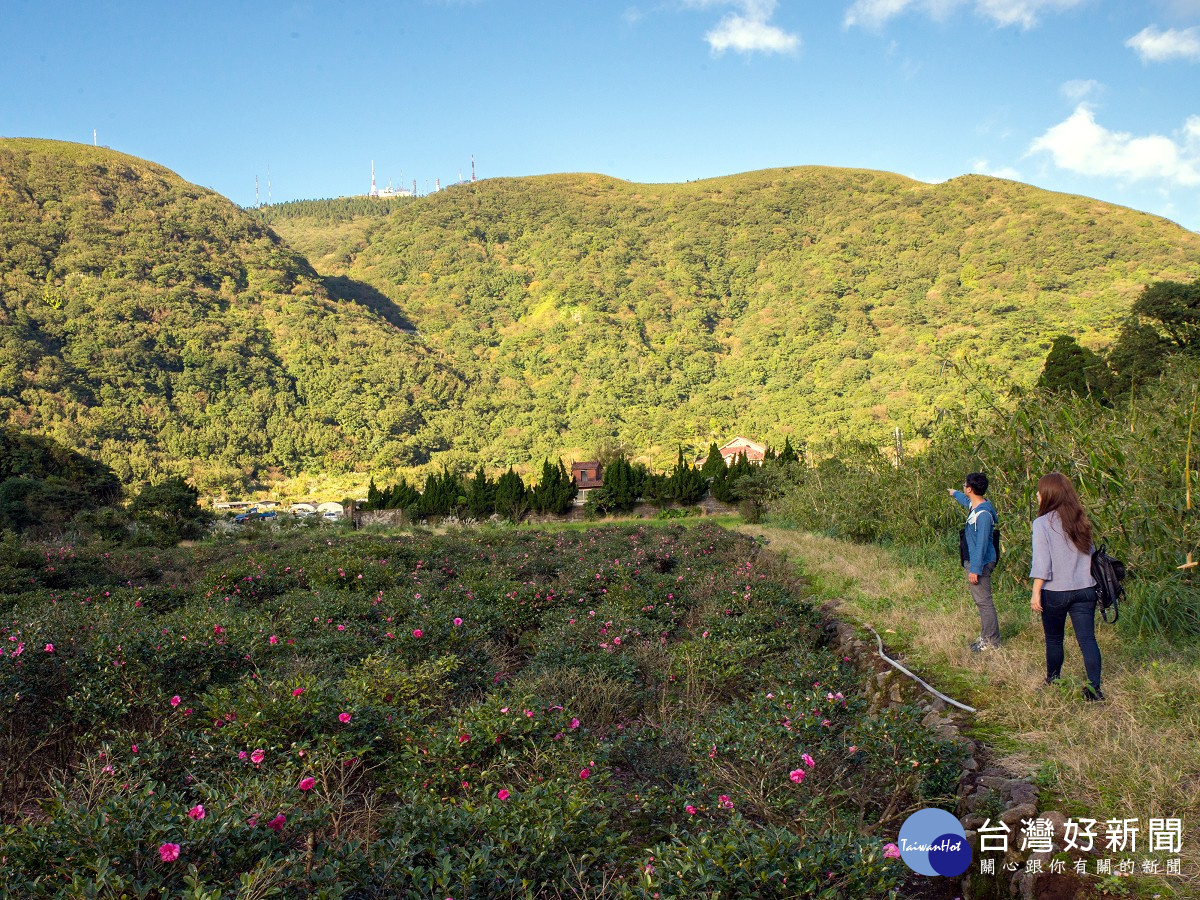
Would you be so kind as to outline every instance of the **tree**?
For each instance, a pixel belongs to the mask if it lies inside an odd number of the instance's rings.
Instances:
[[[567,511],[578,491],[577,486],[560,459],[556,465],[551,465],[547,458],[543,465],[541,480],[531,492],[531,501],[533,508],[539,512],[560,515]]]
[[[799,457],[797,453],[790,443],[790,436],[785,438],[785,445],[779,456],[778,461],[782,464],[794,463],[799,461]]]
[[[172,544],[184,539],[193,539],[201,536],[212,517],[208,512],[200,508],[198,502],[199,492],[178,475],[156,484],[144,486],[130,505],[130,513],[135,523],[146,528],[153,541],[159,544]]]
[[[1038,381],[1038,387],[1051,392],[1069,393],[1084,397],[1092,397],[1100,402],[1108,402],[1113,393],[1114,385],[1111,371],[1104,359],[1092,351],[1083,347],[1072,336],[1060,335],[1054,339],[1053,345],[1046,358],[1043,369]]]
[[[1190,284],[1171,281],[1161,281],[1147,285],[1134,303],[1132,309],[1133,314],[1151,321],[1164,333],[1167,339],[1178,350],[1188,352],[1200,350],[1200,277]]]
[[[482,519],[489,517],[496,511],[496,484],[488,479],[482,466],[478,466],[474,477],[466,484],[466,491],[467,507],[472,517]]]
[[[666,483],[665,495],[668,499],[684,504],[694,504],[703,497],[707,489],[707,482],[701,471],[685,461],[681,445],[678,451],[677,461]]]
[[[706,459],[701,468],[701,473],[707,480],[711,480],[719,476],[723,475],[727,467],[723,457],[721,455],[715,442],[711,442]]]
[[[520,476],[514,472],[511,465],[507,472],[500,476],[496,484],[495,505],[496,512],[513,522],[517,522],[524,518],[529,509],[529,498],[527,490]]]

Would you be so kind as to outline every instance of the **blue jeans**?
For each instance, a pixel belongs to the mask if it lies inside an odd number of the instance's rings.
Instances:
[[[1043,589],[1041,593],[1042,617],[1046,648],[1047,681],[1053,681],[1060,677],[1064,658],[1064,636],[1066,618],[1070,617],[1074,634],[1082,655],[1088,680],[1095,689],[1099,692],[1101,680],[1101,656],[1095,636],[1095,619],[1097,603],[1095,587],[1069,591],[1055,591]]]

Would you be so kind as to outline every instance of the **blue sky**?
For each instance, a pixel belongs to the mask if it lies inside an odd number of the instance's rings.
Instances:
[[[373,159],[380,185],[417,181],[420,192],[468,175],[473,154],[479,178],[590,170],[634,181],[683,181],[778,166],[814,164],[882,169],[933,182],[976,171],[1145,209],[1200,231],[1200,0],[669,0],[520,2],[516,0],[413,0],[409,2],[77,2],[5,0],[0,25],[0,134],[91,142],[94,127],[101,144],[155,161],[246,206],[253,203],[256,174],[265,200],[269,167],[274,201],[366,193]]]

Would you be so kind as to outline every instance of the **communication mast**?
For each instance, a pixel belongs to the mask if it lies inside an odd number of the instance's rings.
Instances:
[[[471,182],[474,183],[476,182],[475,164],[474,158],[472,153],[471,158]]]
[[[256,208],[260,208],[261,204],[259,188],[259,179],[257,175],[255,177],[255,188]]]
[[[267,204],[268,206],[272,205],[271,182],[270,169],[268,164],[267,171],[267,191],[268,199]]]
[[[371,187],[369,196],[377,198],[378,194],[376,183],[374,163],[372,159],[371,164]]]

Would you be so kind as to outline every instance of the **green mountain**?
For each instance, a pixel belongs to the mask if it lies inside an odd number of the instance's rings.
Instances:
[[[190,475],[202,489],[279,474],[379,472],[421,464],[519,466],[617,441],[660,464],[735,432],[771,442],[818,442],[836,434],[882,440],[896,424],[912,435],[963,402],[941,359],[966,353],[996,371],[1032,385],[1055,336],[1069,332],[1095,350],[1111,340],[1136,293],[1150,280],[1200,278],[1200,236],[1144,213],[975,175],[933,186],[882,173],[818,168],[781,169],[680,185],[635,185],[589,174],[489,180],[418,199],[313,201],[248,212],[154,164],[100,148],[35,140],[0,140],[0,424],[48,436],[103,460],[125,483],[166,472]]]
[[[620,436],[633,449],[668,463],[678,442],[695,449],[735,432],[781,444],[786,436],[811,443],[835,434],[883,441],[894,425],[918,434],[945,410],[961,407],[961,385],[948,375],[941,358],[967,354],[989,369],[1032,385],[1055,336],[1067,332],[1093,348],[1110,343],[1133,298],[1149,280],[1200,276],[1200,235],[1145,213],[982,176],[967,176],[934,186],[883,172],[795,167],[678,185],[640,185],[589,174],[491,180],[380,208],[385,215],[353,218],[346,200],[272,208],[267,219],[290,242],[308,247],[323,269],[369,284],[391,299],[428,345],[446,356],[473,386],[463,402],[473,433],[458,445],[492,462],[522,461]]]
[[[257,219],[210,191],[191,185],[159,166],[105,149],[39,140],[1,140],[0,145],[0,423],[49,436],[104,460],[126,483],[168,471],[190,475],[205,488],[256,476],[269,469],[345,471],[359,464],[423,461],[444,444],[445,427],[429,421],[456,402],[464,384],[393,317],[391,322],[369,307],[375,292],[346,278],[328,282]]]

